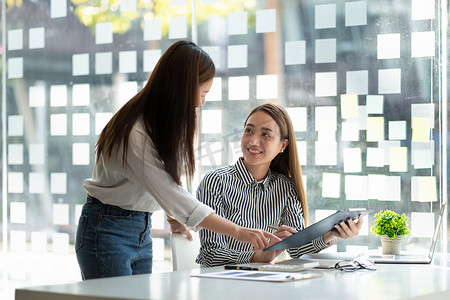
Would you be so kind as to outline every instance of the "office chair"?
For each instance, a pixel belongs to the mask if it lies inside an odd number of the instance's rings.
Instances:
[[[189,270],[194,268],[198,268],[201,266],[195,262],[195,260],[199,252],[200,246],[200,241],[198,233],[191,231],[193,241],[189,241],[184,235],[177,233],[171,233],[170,237],[172,257],[173,271],[185,270]]]

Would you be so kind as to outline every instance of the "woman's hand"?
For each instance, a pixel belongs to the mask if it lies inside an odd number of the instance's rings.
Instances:
[[[269,263],[272,261],[284,251],[284,250],[263,251],[259,250],[261,251],[255,251],[255,253],[251,259],[251,262],[256,262]],[[273,234],[282,240],[292,235],[292,234],[298,232],[293,228],[285,225],[281,225]],[[272,240],[268,243],[270,247],[278,241],[272,241]]]
[[[253,250],[256,251],[262,250],[266,248],[271,244],[281,241],[281,239],[274,235],[269,233],[262,230],[252,229],[241,227],[237,229],[237,233],[233,237],[242,242],[252,243],[253,247]]]
[[[346,221],[341,221],[340,223],[335,225],[335,229],[325,234],[323,238],[326,243],[328,243],[335,238],[348,239],[352,238],[358,235],[363,223],[363,220],[361,216],[358,216],[358,218],[355,222],[354,220],[350,218],[345,222]]]
[[[173,233],[178,233],[182,234],[186,236],[188,240],[193,241],[192,234],[191,236],[190,229],[185,225],[180,223],[174,219],[169,219],[167,220],[170,226],[170,231]]]

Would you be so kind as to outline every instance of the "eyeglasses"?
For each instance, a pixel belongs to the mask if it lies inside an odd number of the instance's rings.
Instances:
[[[339,271],[351,272],[363,269],[368,270],[374,271],[377,269],[374,263],[367,259],[359,258],[352,261],[341,261],[337,263],[336,262],[335,269],[341,270]]]

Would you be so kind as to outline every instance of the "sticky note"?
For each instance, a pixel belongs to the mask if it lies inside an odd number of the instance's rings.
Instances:
[[[307,131],[307,119],[308,121],[307,114],[307,108],[305,107],[289,107],[285,109],[288,113],[292,122],[293,127],[295,132],[303,132]]]
[[[431,121],[427,118],[421,117],[414,117],[412,121],[412,141],[417,142],[429,142],[430,140],[430,133],[431,129],[429,125]]]
[[[360,70],[358,71],[347,71],[346,74],[346,93],[349,94],[354,94],[363,95],[368,94],[368,79],[369,75],[367,70]]]
[[[39,27],[35,28],[30,28],[29,31],[29,49],[40,49],[45,47],[45,28],[43,27]]]
[[[346,2],[345,5],[345,26],[354,26],[367,25],[367,2],[365,1],[357,1],[353,2]]]
[[[72,56],[72,74],[73,76],[77,76],[88,75],[89,73],[89,65],[90,67],[89,60],[89,55],[88,53],[84,53],[82,54],[76,54]]]
[[[143,71],[146,72],[152,72],[157,63],[161,56],[161,49],[157,49],[155,50],[144,50],[143,57]]]
[[[29,161],[30,165],[43,165],[45,162],[45,156],[44,145],[42,144],[30,144],[29,147]]]
[[[370,114],[383,114],[384,95],[367,95],[366,97],[366,101],[367,113]]]
[[[380,59],[391,59],[400,58],[400,33],[393,33],[389,34],[379,34],[377,37],[377,58]]]
[[[90,147],[89,143],[73,143],[72,148],[72,164],[75,165],[89,165],[90,163]]]
[[[119,54],[119,73],[135,73],[137,70],[137,52],[135,51],[120,51]]]
[[[256,78],[256,98],[259,99],[277,99],[278,97],[278,76],[276,75],[257,75]]]
[[[411,179],[411,201],[426,202],[437,202],[437,193],[436,176],[413,176]]]
[[[41,172],[30,172],[29,175],[29,192],[32,194],[43,194],[45,191],[46,182],[45,178],[45,174]]]
[[[234,77],[229,77],[228,80],[228,99],[232,101],[235,100],[248,100],[249,98],[249,77],[247,76],[238,76]]]
[[[428,32],[411,32],[411,57],[415,58],[416,57],[435,57],[435,31],[430,31]]]
[[[421,20],[434,19],[435,17],[435,0],[412,0],[411,5],[412,10],[411,13],[411,19],[414,20]]]
[[[170,18],[169,23],[169,39],[182,39],[187,37],[187,19],[186,15],[181,17],[174,17]]]
[[[315,40],[315,63],[335,63],[336,61],[336,39],[319,39]]]
[[[332,141],[323,142],[319,141],[315,141],[315,164],[318,165],[336,165],[337,163],[337,143]]]
[[[323,173],[322,176],[322,197],[327,198],[339,198],[340,196],[340,174],[336,173]]]
[[[206,95],[206,101],[221,101],[222,99],[222,78],[220,77],[215,77],[213,81],[213,83],[209,91]]]
[[[51,0],[50,5],[50,16],[51,18],[55,18],[66,17],[67,15],[67,0]]]
[[[334,106],[316,106],[315,109],[315,130],[318,131],[336,131],[337,127],[337,108]]]
[[[276,32],[276,10],[274,9],[266,9],[264,10],[257,10],[256,13],[256,27],[255,29],[256,33]]]
[[[228,14],[228,34],[231,35],[242,35],[247,34],[248,30],[248,12],[233,12]]]
[[[51,114],[50,117],[50,135],[53,136],[63,136],[67,135],[67,115],[65,114]]]
[[[432,213],[425,213],[413,212],[412,211],[410,220],[409,220],[411,232],[411,236],[413,237],[430,238],[433,236],[435,224],[434,218],[434,214]]]
[[[323,97],[336,96],[337,94],[337,73],[335,72],[317,72],[315,75],[315,96],[318,97]]]
[[[95,26],[95,43],[98,44],[109,44],[113,42],[113,24],[110,22],[106,22],[104,23],[97,23]]]
[[[29,107],[44,107],[45,105],[45,87],[43,86],[30,86],[29,89]]]
[[[406,121],[389,121],[388,126],[388,130],[389,140],[406,140]]]
[[[305,64],[306,62],[306,41],[291,41],[285,43],[285,65],[290,65]]]
[[[361,149],[359,148],[344,148],[343,151],[344,171],[344,172],[348,173],[349,172],[361,172]]]
[[[358,123],[354,122],[342,122],[341,127],[342,132],[341,135],[341,140],[344,141],[359,141],[360,136],[359,125]]]
[[[77,136],[86,136],[90,134],[90,114],[88,113],[74,113],[72,116],[72,135]]]
[[[50,192],[53,194],[66,194],[67,192],[67,173],[60,172],[56,172],[54,173],[50,173]]]
[[[384,69],[382,70],[378,70],[378,93],[381,94],[390,94],[401,93],[401,69]]]
[[[393,148],[389,148],[389,171],[392,172],[407,172],[407,148],[405,147],[391,147]]]
[[[354,94],[352,95],[343,94],[342,96],[341,94],[341,115],[342,119],[357,118],[358,116],[358,96]]]
[[[8,144],[8,164],[11,165],[22,165],[23,163],[23,144],[10,144],[12,143]]]
[[[346,200],[368,200],[368,181],[367,176],[347,175],[345,177],[345,188]]]
[[[369,147],[367,148],[366,165],[366,166],[371,167],[383,167],[385,164],[385,152],[384,154],[385,149],[381,148],[377,148]]]
[[[207,133],[221,133],[222,131],[222,110],[202,110],[202,133],[206,134]]]
[[[247,45],[230,45],[232,46],[228,46],[228,68],[247,68],[248,58]]]
[[[162,30],[161,19],[145,19],[144,22],[144,28],[143,39],[144,41],[161,40],[162,34]]]
[[[88,106],[90,103],[90,85],[88,84],[74,84],[72,87],[72,105],[75,106]]]
[[[323,5],[316,5],[315,8],[315,29],[335,28],[336,26],[336,4],[325,4]]]
[[[367,120],[367,126],[366,139],[368,142],[375,141],[380,141],[384,140],[384,117],[368,117]]]

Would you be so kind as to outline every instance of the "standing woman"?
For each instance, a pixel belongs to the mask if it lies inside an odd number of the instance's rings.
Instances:
[[[84,180],[84,187],[88,194],[80,218],[76,235],[75,248],[83,279],[152,273],[151,214],[161,208],[165,211],[172,231],[184,234],[191,238],[188,227],[195,229],[206,228],[212,231],[231,236],[242,242],[253,244],[254,249],[261,250],[268,246],[268,238],[275,242],[281,239],[261,230],[247,229],[237,225],[215,214],[214,210],[203,204],[181,187],[181,176],[183,171],[190,179],[194,173],[195,167],[194,141],[197,128],[197,108],[205,103],[205,96],[211,87],[215,73],[215,67],[208,54],[190,41],[179,41],[170,46],[157,63],[145,87],[122,107],[113,117],[100,134],[96,147],[96,161],[91,179]]]

